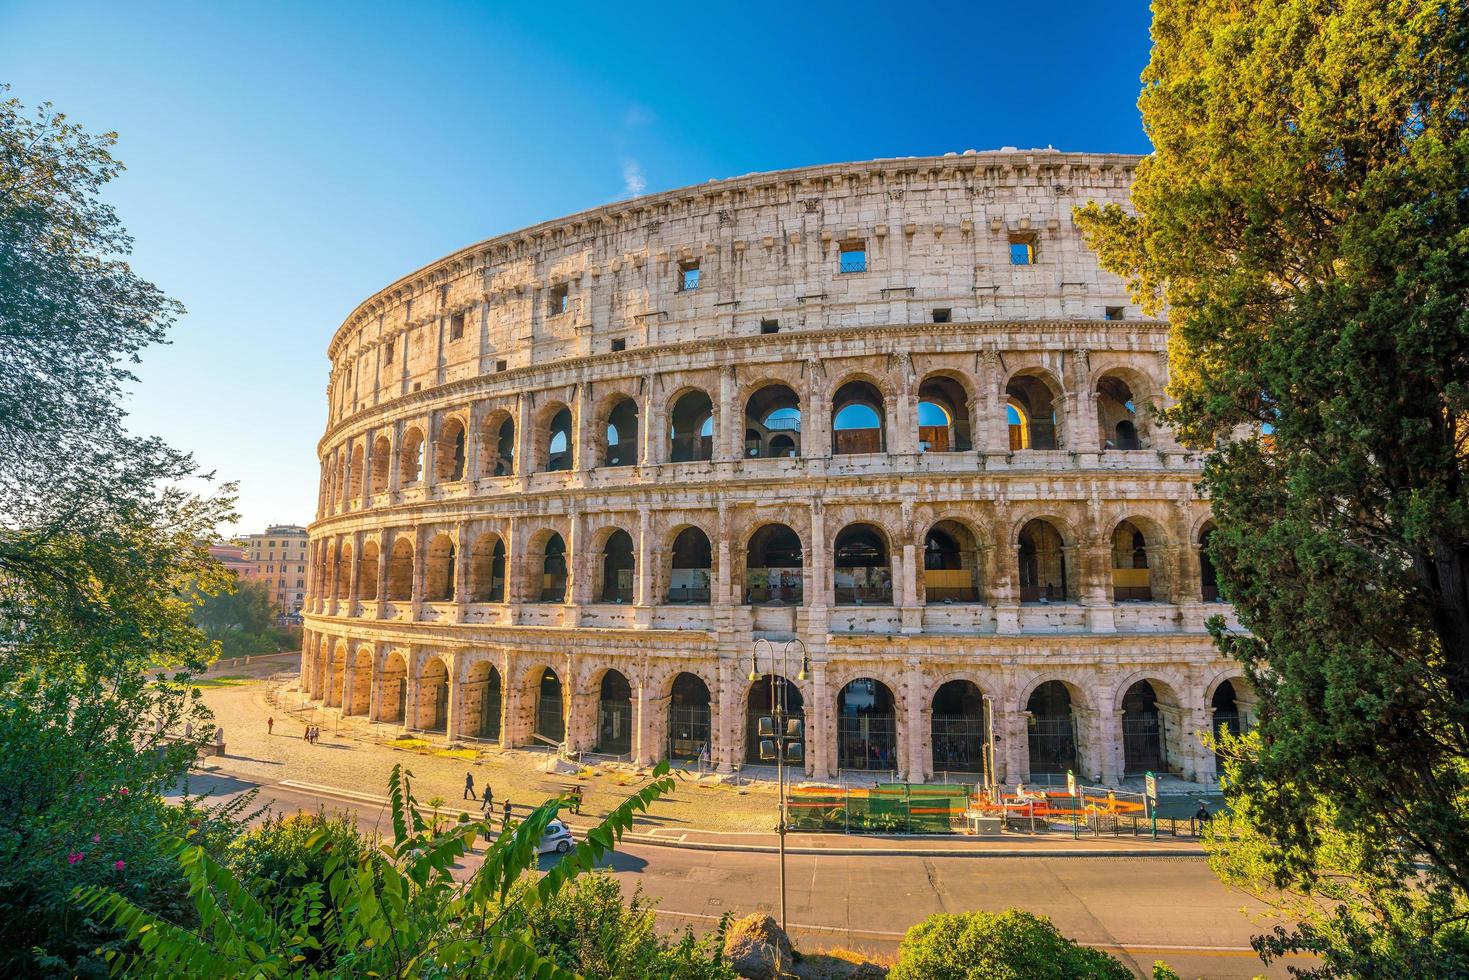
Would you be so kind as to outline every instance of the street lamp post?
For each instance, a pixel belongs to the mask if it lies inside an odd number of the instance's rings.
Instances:
[[[777,673],[786,666],[791,644],[800,646],[800,665],[798,679],[804,681],[808,675],[809,661],[804,643],[798,637],[785,641],[777,654],[775,646],[766,638],[756,639],[752,652],[750,682],[757,682],[761,676],[759,656],[761,644],[766,647],[771,696],[770,701],[772,714],[758,718],[761,760],[774,757],[777,768],[778,794],[778,840],[779,918],[782,931],[786,929],[786,905],[785,842],[787,827],[787,813],[785,783],[785,766],[787,761],[803,762],[804,725],[802,720],[787,717],[786,690],[787,682],[782,674],[777,688]]]

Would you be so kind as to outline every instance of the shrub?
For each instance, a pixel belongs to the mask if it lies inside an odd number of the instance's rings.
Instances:
[[[1061,935],[1048,919],[1013,908],[998,914],[983,912],[935,915],[908,930],[900,946],[897,963],[889,975],[889,980],[1070,980],[1078,977],[1126,980],[1133,974],[1118,960],[1102,952],[1081,946]]]
[[[346,816],[304,812],[289,816],[271,816],[261,825],[240,836],[229,845],[225,861],[239,879],[267,901],[289,895],[309,883],[325,879],[327,862],[333,858],[347,866],[361,865],[374,844],[358,831],[355,820]]]

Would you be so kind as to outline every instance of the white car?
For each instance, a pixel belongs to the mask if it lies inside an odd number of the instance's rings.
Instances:
[[[552,820],[547,826],[539,843],[538,854],[545,854],[554,852],[563,854],[568,852],[576,845],[572,834],[565,824],[558,820]]]

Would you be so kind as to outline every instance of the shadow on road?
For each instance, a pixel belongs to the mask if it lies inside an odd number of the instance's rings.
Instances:
[[[640,873],[645,869],[648,863],[646,859],[622,852],[613,851],[597,862],[597,867],[615,872]],[[561,855],[552,853],[541,856],[538,863],[538,869],[543,872],[550,870],[561,860]]]

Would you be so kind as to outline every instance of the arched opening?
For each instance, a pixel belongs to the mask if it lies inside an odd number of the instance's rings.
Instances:
[[[898,768],[895,700],[889,688],[879,681],[868,678],[859,678],[847,684],[839,694],[837,703],[838,766],[843,769],[872,770],[894,770]]]
[[[463,717],[464,736],[477,739],[498,741],[500,736],[503,698],[501,678],[498,669],[487,661],[479,661],[470,666],[465,683]]]
[[[608,536],[602,552],[602,574],[598,602],[627,603],[633,601],[633,587],[636,561],[632,539],[627,532],[617,528]]]
[[[464,479],[466,471],[466,433],[463,423],[457,418],[452,417],[445,420],[441,425],[435,453],[435,477],[437,482],[455,482]]]
[[[708,753],[710,744],[711,714],[709,690],[703,680],[691,673],[681,672],[675,679],[672,686],[668,710],[669,732],[668,758],[690,760],[700,758],[701,752]]]
[[[406,661],[401,653],[394,651],[387,656],[379,683],[379,695],[378,714],[374,721],[403,725],[405,719],[407,667]]]
[[[600,687],[596,751],[614,755],[625,755],[630,753],[632,748],[632,692],[627,678],[617,670],[608,670],[603,676]]]
[[[882,393],[870,382],[855,380],[842,385],[832,398],[832,450],[835,455],[850,454],[880,453],[886,451],[884,404]]]
[[[505,602],[506,551],[503,541],[497,534],[486,532],[479,535],[471,549],[470,581],[469,586],[473,602]]]
[[[840,605],[892,604],[892,575],[886,538],[881,530],[871,524],[854,524],[841,529],[835,540],[833,566],[835,604]]]
[[[925,536],[923,559],[923,585],[925,602],[931,604],[956,603],[972,603],[980,601],[981,556],[973,532],[963,524],[949,519],[936,523]]]
[[[1109,375],[1099,379],[1096,393],[1098,421],[1100,429],[1101,448],[1105,450],[1137,450],[1145,448],[1139,434],[1140,421],[1132,389],[1121,377]]]
[[[366,715],[370,707],[372,672],[372,653],[365,649],[360,649],[350,660],[351,665],[347,682],[351,692],[351,702],[349,715]]]
[[[760,720],[763,716],[774,718],[777,706],[784,704],[784,713],[788,719],[804,719],[804,699],[795,683],[782,676],[766,673],[751,683],[747,693],[747,707],[745,753],[745,765],[758,765],[772,763],[774,759],[763,759],[761,751]]]
[[[1031,775],[1063,774],[1078,768],[1073,706],[1069,688],[1062,682],[1052,680],[1039,685],[1028,699],[1026,709],[1029,714],[1028,729],[1029,769]]]
[[[542,669],[536,688],[534,734],[540,741],[560,745],[565,739],[565,725],[563,693],[561,683],[554,670],[548,667]]]
[[[1151,601],[1155,598],[1153,587],[1153,571],[1150,567],[1150,560],[1148,543],[1142,531],[1130,521],[1124,520],[1117,525],[1112,534],[1112,580],[1114,600],[1118,602],[1133,601]]]
[[[374,493],[379,493],[388,489],[392,454],[391,442],[386,435],[380,435],[374,440],[371,461],[371,488]]]
[[[330,676],[327,693],[325,700],[327,706],[341,706],[345,689],[348,651],[344,645],[339,644],[333,652],[330,662]]]
[[[1049,386],[1036,375],[1020,375],[1010,380],[1006,387],[1011,452],[1025,449],[1052,450],[1058,448],[1057,425],[1054,394]]]
[[[1161,714],[1158,709],[1158,697],[1152,684],[1144,679],[1131,685],[1124,694],[1122,705],[1122,725],[1124,752],[1124,774],[1136,774],[1161,771],[1165,769],[1164,736]]]
[[[419,681],[417,723],[414,727],[425,731],[442,733],[446,731],[448,708],[449,684],[447,668],[441,660],[436,657],[428,660],[425,664]]]
[[[377,542],[370,539],[364,542],[362,552],[358,564],[358,600],[375,601],[378,593],[378,569],[380,557],[380,550]]]
[[[537,593],[540,602],[553,603],[565,602],[566,596],[567,572],[567,562],[565,544],[559,533],[552,532],[543,547],[540,565],[539,587]]]
[[[1214,525],[1209,524],[1200,532],[1198,548],[1202,600],[1206,602],[1216,602],[1220,600],[1220,593],[1215,565],[1210,550],[1210,541],[1215,531]]]
[[[391,601],[408,601],[412,599],[414,564],[413,544],[409,538],[401,536],[395,538],[388,564],[388,593],[387,598]]]
[[[354,443],[349,460],[349,474],[348,493],[350,499],[357,500],[363,496],[364,450],[361,441]]]
[[[1067,601],[1075,598],[1069,581],[1064,540],[1054,525],[1042,518],[1028,521],[1019,534],[1019,588],[1021,603],[1041,603]]]
[[[482,460],[481,467],[485,475],[496,477],[504,477],[514,475],[515,434],[515,420],[506,413],[497,413],[484,421],[481,446]]]
[[[667,599],[668,603],[686,603],[705,604],[710,601],[711,591],[712,547],[707,535],[699,528],[691,526],[682,530],[674,539],[672,551],[671,570]]]
[[[571,470],[573,460],[573,447],[572,416],[569,408],[563,406],[552,415],[545,436],[546,440],[545,469],[550,472]]]
[[[345,541],[341,543],[336,572],[335,597],[339,599],[347,599],[350,595],[350,578],[353,561],[351,543]]]
[[[919,389],[918,418],[919,452],[969,451],[973,449],[970,426],[968,393],[960,382],[948,376],[938,375],[924,380]]]
[[[705,461],[713,459],[714,420],[710,396],[702,390],[694,390],[685,393],[677,399],[670,414],[670,457],[671,462]]]
[[[401,486],[410,486],[418,483],[422,479],[424,455],[424,440],[421,431],[416,428],[409,428],[404,432],[399,453],[399,478]]]
[[[803,600],[802,570],[803,566],[801,542],[796,533],[786,525],[773,524],[763,526],[752,535],[747,547],[745,577],[746,604],[800,604]]]
[[[935,774],[944,773],[983,774],[986,719],[986,708],[981,689],[970,680],[952,680],[940,686],[933,698],[931,706],[931,734],[932,768]]]
[[[452,601],[455,597],[456,550],[453,542],[447,534],[438,534],[429,546],[425,571],[425,597],[427,601],[434,602]]]
[[[603,465],[611,467],[632,465],[638,462],[638,407],[631,398],[623,398],[616,403],[608,415],[606,442]]]
[[[772,383],[753,393],[747,402],[745,416],[745,456],[751,458],[800,456],[801,413],[799,397],[786,385]],[[780,439],[779,448],[775,443],[776,438]]]
[[[1232,680],[1224,680],[1215,690],[1211,700],[1212,723],[1211,728],[1216,743],[1215,758],[1216,772],[1223,770],[1223,756],[1217,747],[1226,736],[1238,736],[1244,731],[1238,704],[1236,690]]]

